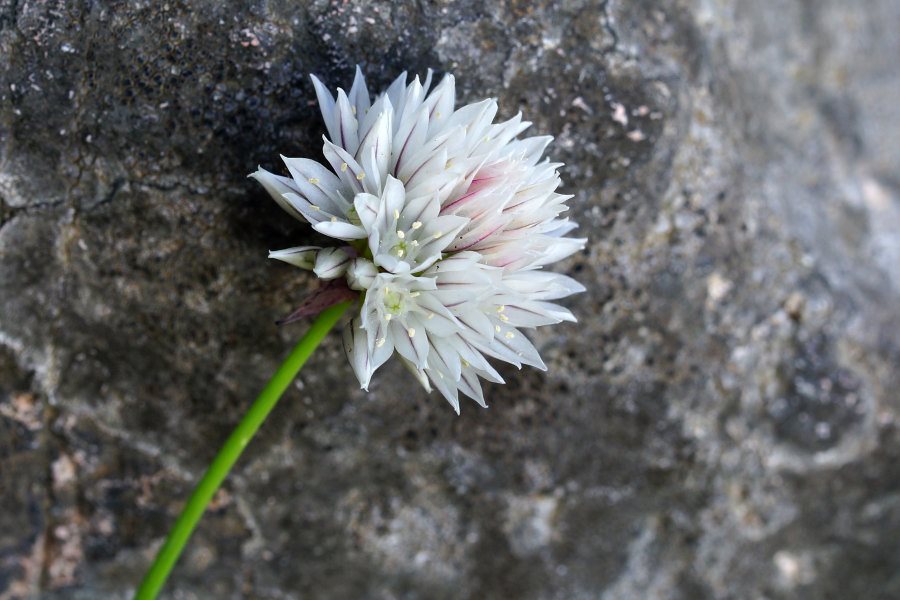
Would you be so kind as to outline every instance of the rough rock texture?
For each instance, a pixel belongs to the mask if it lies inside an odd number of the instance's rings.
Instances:
[[[380,85],[404,69],[454,71],[464,100],[498,96],[505,116],[523,110],[539,132],[557,135],[552,157],[567,162],[566,182],[590,246],[563,266],[590,288],[569,304],[582,321],[535,335],[550,372],[504,370],[510,384],[490,387],[488,411],[468,403],[459,419],[438,396],[427,397],[397,365],[380,372],[368,397],[358,390],[334,333],[280,405],[207,515],[165,592],[170,598],[661,598],[900,598],[900,319],[900,1],[632,0],[543,2],[240,1],[111,2],[0,0],[0,598],[126,598],[140,578],[196,478],[302,328],[275,326],[313,283],[302,271],[265,261],[266,250],[316,239],[309,229],[287,218],[246,175],[258,165],[278,169],[278,155],[319,156],[322,130],[307,73],[318,72],[330,85],[347,85],[356,62]]]

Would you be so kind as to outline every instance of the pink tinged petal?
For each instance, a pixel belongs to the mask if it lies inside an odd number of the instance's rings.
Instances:
[[[424,368],[427,363],[429,346],[426,332],[417,319],[408,319],[405,326],[395,319],[391,321],[388,328],[393,339],[395,349],[402,356],[420,368]]]
[[[332,221],[321,221],[312,225],[315,230],[325,235],[346,241],[350,241],[358,239],[363,239],[367,238],[365,230],[362,227],[338,220]]]
[[[282,156],[283,161],[294,179],[296,190],[292,190],[302,197],[310,204],[330,214],[343,215],[349,207],[348,203],[339,193],[345,187],[331,171],[321,164],[315,161],[301,158],[289,158]]]
[[[312,81],[315,89],[321,113],[330,137],[333,139],[339,138],[339,130],[337,127],[337,121],[335,117],[335,101],[332,95],[316,76],[310,75]]]
[[[353,83],[349,95],[350,104],[355,108],[355,115],[358,120],[362,119],[366,114],[370,106],[370,96],[367,88],[365,79],[359,66],[357,64]]]
[[[315,246],[300,246],[269,252],[268,258],[279,260],[307,270],[312,270],[316,260],[316,254],[322,248]]]
[[[346,272],[351,260],[351,256],[345,251],[339,248],[325,248],[320,251],[316,257],[315,265],[313,270],[320,279],[335,279],[343,276]]]
[[[315,290],[305,298],[297,309],[285,318],[277,321],[278,326],[294,322],[303,318],[316,315],[326,308],[336,304],[357,298],[359,294],[349,289],[343,280],[331,281]]]
[[[429,394],[432,390],[429,380],[424,370],[417,368],[414,364],[402,357],[399,357],[400,361]]]
[[[361,388],[367,391],[374,370],[366,341],[365,331],[360,328],[358,319],[352,319],[344,326],[343,337],[343,343],[344,349],[353,370],[360,384]]]

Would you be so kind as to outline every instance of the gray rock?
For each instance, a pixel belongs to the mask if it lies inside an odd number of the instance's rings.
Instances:
[[[0,598],[128,598],[201,472],[304,326],[274,326],[315,283],[305,273],[265,260],[266,250],[316,240],[315,233],[285,216],[246,175],[258,165],[278,169],[278,154],[319,157],[322,128],[307,73],[316,72],[331,85],[347,85],[357,62],[378,88],[402,71],[454,71],[463,100],[498,96],[505,116],[522,109],[537,132],[557,135],[552,156],[567,163],[566,184],[590,246],[563,266],[590,288],[569,303],[581,321],[535,335],[550,372],[504,370],[509,385],[489,388],[489,410],[466,404],[459,419],[438,396],[428,397],[395,365],[378,374],[368,396],[357,389],[336,335],[330,336],[250,447],[198,530],[165,591],[170,598],[770,598],[900,598],[900,130],[900,3],[893,0],[773,2],[608,0],[552,2],[138,2],[117,4],[2,0],[0,4],[0,557]]]

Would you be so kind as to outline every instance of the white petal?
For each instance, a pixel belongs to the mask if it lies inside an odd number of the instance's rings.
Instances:
[[[365,79],[359,66],[357,64],[354,79],[350,92],[349,97],[351,104],[355,109],[355,115],[358,120],[362,119],[366,114],[370,106],[370,96],[366,84]]]
[[[350,154],[355,154],[359,144],[358,133],[358,122],[356,117],[353,113],[353,108],[346,94],[342,89],[338,88],[338,92],[336,104],[336,113],[335,118],[337,122],[338,135],[337,139],[332,139],[332,142],[344,149]]]
[[[343,344],[345,351],[355,375],[356,375],[362,389],[368,391],[368,387],[371,377],[374,372],[366,338],[366,332],[359,327],[358,319],[354,318],[345,325],[343,333]]]
[[[300,246],[274,251],[270,251],[268,257],[282,261],[307,270],[312,270],[316,260],[316,255],[320,248],[316,246]]]
[[[357,258],[352,260],[347,271],[348,286],[352,289],[359,290],[369,289],[377,275],[377,269],[372,262],[363,258]]]
[[[321,221],[314,224],[313,228],[323,234],[346,241],[351,241],[357,239],[362,239],[366,238],[366,232],[362,227],[343,221]]]
[[[304,197],[311,204],[330,214],[339,215],[344,215],[349,207],[349,203],[343,199],[339,192],[345,188],[338,178],[328,169],[316,161],[300,158],[288,158],[283,156],[281,157],[294,179],[295,192]]]
[[[299,220],[306,220],[305,216],[285,198],[285,194],[298,192],[293,180],[275,175],[259,167],[258,170],[248,176],[260,182],[266,190],[279,205],[284,210]]]
[[[328,90],[315,75],[309,75],[312,81],[315,89],[320,108],[329,136],[333,139],[339,138],[339,131],[335,117],[335,102],[334,98]]]
[[[424,326],[415,319],[411,319],[404,325],[396,320],[392,320],[388,328],[393,338],[394,346],[399,354],[420,368],[424,368],[427,364],[429,344]]]
[[[340,248],[324,248],[317,254],[314,269],[315,274],[321,279],[334,279],[343,276],[346,272],[351,259],[348,253],[344,250]]]

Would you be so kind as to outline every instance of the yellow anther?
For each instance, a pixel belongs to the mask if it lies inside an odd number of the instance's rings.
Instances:
[[[416,221],[411,224],[412,229],[416,230],[422,227],[422,223],[420,221]]]
[[[315,185],[319,183],[320,181],[319,179],[314,177],[310,177],[308,180],[309,183]]]
[[[392,314],[388,313],[385,316],[385,320],[388,321],[390,321],[392,318]]]
[[[345,161],[344,163],[342,163],[340,168],[341,172],[346,172],[348,165]]]
[[[402,240],[403,239],[405,239],[405,232],[404,232],[401,230],[397,230],[396,233],[397,237]]]
[[[313,210],[318,211],[320,210],[320,207],[317,205],[311,204],[310,206]]]
[[[375,341],[376,347],[381,347],[385,344],[386,340],[385,336],[380,338]]]
[[[500,320],[504,322],[508,322],[509,321],[509,317],[504,314],[500,314],[499,316]]]
[[[439,231],[434,234],[434,239],[438,239],[442,237],[443,236],[443,232]]]
[[[393,214],[395,220],[400,218],[400,213],[398,209],[394,209]]]
[[[362,180],[365,178],[365,174],[363,171],[356,176],[357,180],[361,181]]]
[[[495,331],[498,333],[502,332],[501,331],[501,327],[499,325],[495,325]]]
[[[336,223],[338,221],[337,217],[333,216],[332,216],[330,220],[332,223]]]
[[[505,309],[505,305],[499,305],[496,310],[497,310],[498,313],[502,313]]]
[[[415,336],[416,332],[417,331],[413,328],[408,328],[407,332],[408,336],[408,337],[412,338]]]
[[[510,331],[508,331],[505,335],[506,338],[509,339],[513,339],[515,336],[514,332]]]

